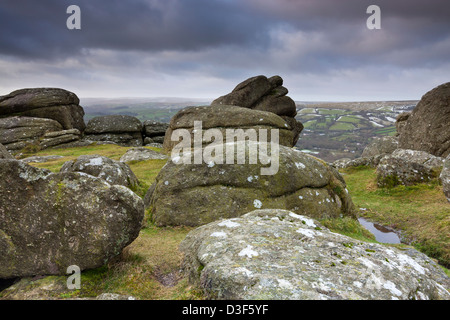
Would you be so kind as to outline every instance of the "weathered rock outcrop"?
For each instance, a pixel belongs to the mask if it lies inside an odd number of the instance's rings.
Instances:
[[[398,185],[405,185],[407,186],[432,180],[438,178],[443,166],[444,158],[436,157],[426,152],[422,151],[401,149],[397,149],[390,155],[385,156],[381,159],[377,168],[377,184],[381,187],[392,187]]]
[[[409,112],[404,112],[398,115],[396,119],[396,126],[397,136],[399,136],[402,132],[402,131],[406,124],[409,117],[410,117],[411,113],[411,111]]]
[[[238,218],[216,221],[198,228],[190,232],[180,246],[180,250],[184,253],[184,270],[191,282],[199,286],[208,298],[232,300],[239,299],[247,300],[270,299],[280,300],[339,299],[373,300],[450,299],[450,280],[433,260],[413,249],[403,250],[378,244],[362,242],[346,236],[331,232],[315,220],[284,210],[256,210]]]
[[[369,157],[361,157],[353,159],[346,158],[340,159],[337,160],[330,164],[334,167],[339,169],[343,169],[353,167],[367,166],[376,167],[379,163],[379,161],[386,155],[375,155],[377,156]]]
[[[194,146],[194,126],[195,122],[201,122],[202,131],[202,138],[206,130],[212,129],[216,129],[220,131],[225,142],[227,134],[227,130],[234,131],[241,129],[245,132],[248,129],[255,129],[257,135],[256,139],[259,140],[260,129],[267,129],[267,141],[271,141],[271,130],[275,129],[279,130],[279,144],[291,147],[296,135],[293,129],[284,119],[270,112],[253,110],[236,106],[224,105],[214,105],[210,106],[189,107],[179,111],[176,115],[172,117],[164,142],[164,150],[169,151],[180,142],[177,140],[172,142],[172,135],[175,130],[182,129],[188,130],[191,135],[191,145]],[[210,143],[206,138],[202,140],[203,145]]]
[[[67,288],[67,276],[47,276],[45,277],[23,278],[6,289],[1,292],[3,300],[61,300],[61,297],[65,295],[70,296],[74,291]],[[82,297],[84,298],[69,298],[69,300],[135,300],[134,296],[127,296],[109,293],[103,293],[98,296],[90,298]]]
[[[64,158],[64,156],[50,155],[48,156],[33,156],[21,159],[19,160],[21,161],[28,164],[31,163],[43,163]]]
[[[450,120],[450,81],[437,87],[425,94],[407,119],[402,122],[406,122],[401,125],[399,139],[399,148],[404,149],[408,149],[424,151],[439,157],[445,157],[450,154],[450,132],[449,128]]]
[[[7,149],[11,151],[15,151],[20,150],[30,144],[39,145],[41,136],[42,138],[46,133],[63,130],[62,126],[57,121],[43,118],[20,117],[3,118],[0,119],[0,143],[4,144]]]
[[[81,270],[100,267],[117,255],[138,236],[144,213],[143,200],[127,188],[117,185],[112,186],[103,180],[83,173],[56,173],[32,167],[20,161],[12,160],[0,160],[0,242],[0,278],[24,277],[38,275],[65,275],[69,266],[78,265]]]
[[[283,85],[283,79],[279,76],[274,76],[270,78],[260,75],[261,76],[252,77],[237,85],[234,90],[230,93],[214,100],[211,105],[232,105],[257,110],[270,112],[282,117],[289,125],[294,138],[291,142],[291,146],[294,146],[297,142],[300,134],[303,129],[303,125],[295,119],[297,112],[295,103],[291,98],[287,96],[288,90]]]
[[[444,163],[444,166],[440,175],[440,179],[442,184],[444,193],[447,198],[447,199],[450,203],[450,154],[446,159]]]
[[[331,165],[332,165],[336,168],[340,168],[341,169],[353,167],[366,166],[377,167],[381,159],[386,155],[392,154],[396,150],[398,145],[398,141],[396,137],[390,137],[386,137],[376,138],[363,150],[361,157],[354,159],[345,158],[334,161]]]
[[[40,142],[40,147],[43,149],[49,148],[57,146],[62,148],[64,145],[79,141],[80,141],[81,137],[81,132],[77,129],[66,130],[46,133]]]
[[[112,185],[120,185],[132,188],[137,187],[139,183],[138,179],[127,164],[99,155],[82,155],[75,160],[66,162],[60,170],[61,173],[76,172],[82,172],[103,179]]]
[[[122,146],[131,147],[138,146],[142,146],[143,144],[142,132],[143,126],[140,120],[134,117],[125,115],[110,115],[106,116],[101,116],[93,118],[88,123],[85,132],[85,139],[92,141],[110,141]]]
[[[150,189],[154,191],[146,196],[153,219],[158,226],[177,225],[198,226],[222,218],[236,217],[257,208],[281,208],[318,218],[346,216],[354,216],[354,208],[344,181],[337,171],[319,159],[287,147],[279,145],[279,155],[275,153],[274,149],[270,149],[271,155],[268,157],[261,153],[261,143],[230,143],[216,146],[216,157],[222,156],[223,162],[208,161],[201,164],[186,164],[184,160],[185,154],[181,157],[172,155],[172,157],[158,174],[154,185]],[[234,159],[238,159],[241,149],[246,159],[239,164],[226,164],[226,149],[234,151]],[[272,174],[262,174],[263,169],[273,170]],[[256,162],[250,162],[249,159],[260,159]],[[192,154],[187,153],[187,158],[192,158]]]
[[[166,159],[169,157],[168,156],[150,149],[143,147],[135,147],[137,148],[132,148],[128,150],[127,151],[120,159],[121,162],[140,161],[144,161],[154,159]]]
[[[79,98],[73,93],[62,89],[54,88],[33,88],[31,89],[23,89],[15,91],[7,95],[0,97],[0,118],[16,116],[51,119],[57,121],[65,130],[77,128],[81,133],[85,130],[84,115],[84,110],[79,104]]]
[[[261,76],[252,77],[237,85],[232,92],[224,96],[218,98],[213,101],[212,104],[241,106],[241,107],[271,112],[281,116],[295,117],[296,113],[297,115],[295,102],[290,98],[286,96],[288,90],[282,86],[284,80],[280,77],[276,76],[269,78],[261,75]]]
[[[152,143],[158,143],[163,144],[166,132],[169,127],[169,123],[164,123],[153,121],[148,120],[143,122],[143,131],[144,145],[146,145]]]
[[[0,143],[0,159],[15,159],[8,151],[4,145]]]
[[[364,149],[362,154],[361,157],[366,158],[374,157],[374,156],[391,154],[393,152],[398,148],[398,140],[396,137],[384,136],[386,137],[376,138]]]

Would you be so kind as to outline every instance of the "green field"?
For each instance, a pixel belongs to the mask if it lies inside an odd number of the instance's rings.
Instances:
[[[330,127],[329,126],[329,130],[334,131],[347,131],[352,130],[356,128],[352,123],[341,122],[337,122]]]

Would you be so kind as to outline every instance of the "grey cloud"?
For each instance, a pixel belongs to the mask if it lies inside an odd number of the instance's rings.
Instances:
[[[9,31],[0,35],[0,53],[31,58],[55,58],[79,53],[81,48],[98,48],[118,50],[140,50],[147,51],[170,50],[198,50],[208,47],[234,44],[241,45],[264,46],[264,34],[266,27],[259,17],[245,11],[240,2],[230,1],[190,0],[170,0],[162,1],[140,0],[122,1],[118,0],[106,1],[59,1],[53,0],[41,1],[23,0],[19,2],[12,0],[4,0],[0,6],[0,29]],[[82,31],[70,31],[66,29],[66,20],[68,16],[65,11],[69,4],[78,4],[82,11]]]

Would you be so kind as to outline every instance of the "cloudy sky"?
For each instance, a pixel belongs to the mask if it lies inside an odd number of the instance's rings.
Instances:
[[[230,92],[239,82],[256,75],[281,75],[292,99],[299,101],[353,101],[419,99],[425,92],[442,83],[450,81],[450,0],[184,0],[0,0],[0,96],[24,87],[60,87],[74,92],[80,97],[183,97],[212,99]],[[377,4],[381,9],[381,30],[369,30],[366,25],[368,5]],[[81,30],[68,30],[66,22],[70,15],[66,13],[68,5],[78,5],[81,10]]]

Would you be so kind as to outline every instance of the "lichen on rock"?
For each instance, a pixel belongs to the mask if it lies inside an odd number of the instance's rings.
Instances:
[[[352,238],[331,232],[316,220],[286,210],[274,209],[252,211],[237,218],[221,220],[200,227],[190,232],[179,248],[184,254],[183,270],[189,278],[190,282],[200,287],[209,299],[274,299],[278,300],[339,299],[395,300],[412,299],[450,299],[450,280],[433,260],[413,249],[402,250],[392,247],[359,241]],[[227,236],[216,237],[219,232]]]

